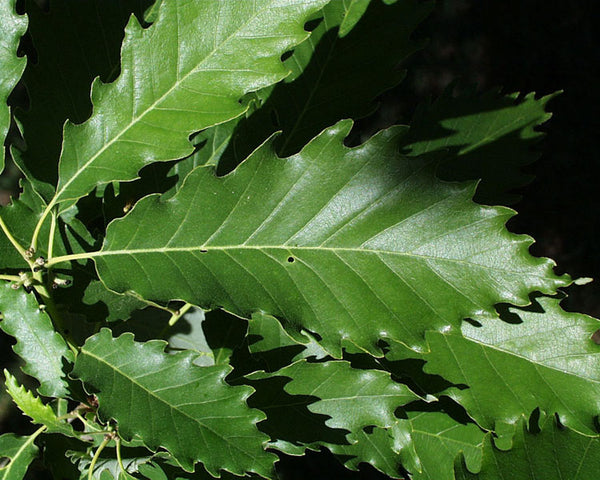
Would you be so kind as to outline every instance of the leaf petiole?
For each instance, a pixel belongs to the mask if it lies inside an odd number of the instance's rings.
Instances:
[[[59,263],[74,261],[78,260],[87,259],[100,255],[101,253],[99,250],[94,252],[84,252],[76,254],[72,254],[51,258],[47,261],[46,265],[48,268],[55,265]]]
[[[88,480],[93,480],[93,472],[98,459],[99,459],[100,455],[103,450],[110,442],[113,438],[112,435],[108,434],[99,446],[94,455],[91,462],[88,473]]]
[[[37,243],[40,232],[43,225],[48,215],[52,212],[54,207],[56,204],[56,196],[47,206],[44,210],[34,230],[32,237],[30,249],[34,251],[34,253],[37,248]]]
[[[50,230],[48,240],[48,258],[52,258],[53,256],[54,239],[55,235],[57,220],[57,214],[56,210],[52,210],[52,215],[51,219]]]

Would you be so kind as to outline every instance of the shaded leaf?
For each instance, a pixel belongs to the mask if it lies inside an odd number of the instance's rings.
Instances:
[[[291,395],[310,395],[320,399],[308,406],[309,410],[317,414],[326,415],[331,418],[325,423],[332,429],[344,429],[350,431],[349,438],[353,440],[353,433],[366,426],[391,427],[396,421],[394,414],[395,409],[420,398],[404,385],[394,382],[388,373],[375,370],[354,370],[347,361],[330,361],[322,363],[309,363],[302,360],[271,374],[258,372],[247,377],[251,379],[268,378],[272,376],[282,376],[292,379],[284,388]]]
[[[326,351],[340,358],[342,343],[350,341],[370,353],[381,355],[378,339],[392,338],[417,349],[424,347],[424,332],[430,329],[457,328],[461,319],[472,314],[495,315],[494,304],[504,302],[527,305],[530,291],[552,292],[570,280],[554,276],[551,261],[529,256],[530,238],[509,233],[503,225],[514,212],[501,208],[484,207],[471,202],[474,185],[445,184],[433,177],[433,165],[424,159],[407,159],[396,154],[398,129],[385,130],[357,148],[346,148],[342,142],[353,124],[346,120],[322,133],[294,157],[278,159],[270,141],[227,177],[217,178],[212,167],[194,169],[177,195],[166,202],[154,195],[141,200],[127,217],[110,224],[102,251],[89,254],[95,259],[100,277],[109,288],[119,292],[132,290],[144,298],[160,302],[178,298],[208,310],[219,306],[244,318],[259,310],[286,320],[286,329],[316,333]]]
[[[523,420],[519,422],[512,450],[502,451],[494,447],[490,434],[486,438],[483,453],[483,464],[479,475],[471,474],[462,463],[457,465],[457,479],[462,480],[472,479],[489,480],[586,480],[596,478],[600,469],[600,438],[581,435],[567,428],[559,428],[551,419],[547,420],[539,433],[529,433]]]
[[[381,472],[392,478],[400,479],[404,477],[400,470],[400,460],[398,454],[393,449],[389,429],[379,428],[372,429],[361,429],[355,432],[357,442],[350,445],[328,445],[328,449],[334,453],[346,468],[357,471],[361,463],[368,463]]]
[[[461,453],[470,471],[479,471],[481,464],[483,442],[485,435],[476,425],[460,423],[448,415],[438,411],[422,411],[420,412],[408,412],[408,418],[399,420],[392,430],[394,449],[400,453],[404,465],[410,473],[413,480],[454,480],[454,464],[456,459]]]
[[[5,458],[10,459],[7,465],[0,467],[0,480],[20,480],[24,478],[30,464],[38,455],[38,447],[33,443],[37,435],[37,433],[27,437],[20,437],[10,433],[6,434],[0,436],[0,459]]]
[[[95,82],[91,92],[94,112],[89,120],[80,125],[66,123],[60,164],[58,190],[52,202],[57,203],[81,197],[99,185],[114,181],[133,180],[145,164],[182,158],[193,151],[188,139],[191,133],[239,116],[246,109],[237,101],[246,93],[279,81],[287,75],[280,61],[281,54],[308,36],[302,27],[306,18],[325,4],[325,0],[294,4],[292,9],[285,0],[264,0],[231,4],[215,0],[201,2],[185,1],[163,3],[155,23],[144,30],[134,18],[128,24],[121,54],[122,73],[113,84]]]
[[[262,419],[262,414],[245,406],[245,399],[252,393],[250,387],[230,387],[223,381],[230,369],[222,366],[198,367],[193,365],[194,353],[187,352],[171,355],[164,353],[165,342],[157,341],[142,343],[134,342],[132,334],[125,334],[113,340],[109,330],[103,329],[100,333],[88,339],[77,358],[73,374],[97,392],[100,414],[105,418],[113,418],[117,421],[120,435],[129,438],[138,435],[150,449],[155,450],[161,446],[167,449],[185,469],[191,471],[194,463],[200,460],[211,474],[216,475],[221,469],[233,473],[256,472],[266,476],[270,474],[275,457],[262,449],[266,437],[257,430],[255,424]]]
[[[34,229],[41,216],[46,205],[42,198],[37,194],[29,181],[22,178],[21,182],[23,191],[18,198],[12,198],[10,205],[0,208],[0,214],[14,238],[25,248],[29,245]],[[82,241],[94,242],[81,222],[67,214],[64,218],[58,221],[58,226],[55,231],[53,255],[63,255],[68,253],[85,251],[81,245]],[[4,269],[28,269],[27,263],[6,237],[3,233],[0,237],[0,267]],[[48,245],[45,240],[37,249],[36,256],[43,256],[48,259]],[[50,232],[50,225],[47,221],[40,230],[40,237],[49,240]]]
[[[587,434],[596,434],[595,418],[600,412],[600,347],[590,337],[600,326],[600,321],[584,315],[564,312],[556,299],[538,298],[542,311],[509,309],[521,319],[522,323],[509,323],[498,320],[484,321],[480,328],[466,323],[463,327],[463,336],[428,332],[427,337],[431,352],[422,356],[427,360],[424,371],[441,375],[452,382],[469,386],[461,389],[452,386],[445,393],[462,405],[471,417],[486,429],[494,429],[497,422],[514,423],[524,415],[528,416],[538,407],[549,414],[557,413],[563,424]]]
[[[337,27],[344,18],[340,11],[343,6],[342,2],[334,2],[325,8],[323,20],[306,41],[296,47],[293,54],[284,64],[293,72],[285,81],[275,86],[272,92],[261,92],[263,105],[246,119],[241,121],[233,134],[233,140],[223,155],[220,171],[228,171],[241,162],[273,132],[281,130],[282,134],[276,141],[276,152],[285,156],[298,152],[302,147],[323,129],[344,118],[358,119],[371,114],[377,107],[376,98],[383,92],[398,84],[404,77],[404,71],[397,65],[420,46],[410,39],[413,30],[428,14],[434,4],[412,0],[402,0],[391,6],[386,6],[379,1],[373,2],[360,22],[345,38],[339,38]]]
[[[13,289],[9,283],[0,284],[0,311],[3,315],[0,328],[17,340],[12,349],[26,362],[22,368],[24,372],[38,380],[40,384],[38,391],[41,395],[52,397],[62,397],[70,395],[66,372],[73,359],[73,355],[63,338],[55,331],[51,319],[45,311],[41,310],[33,294],[28,294],[21,288],[17,290]]]
[[[531,182],[532,176],[523,172],[521,168],[533,162],[541,155],[532,148],[544,134],[534,129],[552,116],[546,110],[547,104],[556,94],[536,98],[534,92],[521,97],[518,93],[505,95],[493,90],[482,94],[469,90],[456,96],[450,88],[432,104],[422,105],[416,112],[402,146],[413,156],[443,150],[447,152],[438,173],[443,179],[454,180],[482,179],[475,197],[476,201],[486,204],[514,204],[520,197],[510,191]]]
[[[21,37],[26,32],[28,21],[26,16],[16,14],[15,8],[16,4],[16,0],[0,0],[0,7],[0,46],[0,151],[0,173],[4,168],[4,143],[11,121],[9,108],[7,104],[7,99],[20,78],[26,66],[26,59],[17,56],[17,50]]]
[[[394,415],[395,409],[420,398],[405,386],[394,382],[388,373],[375,370],[360,370],[352,368],[348,362],[332,361],[321,363],[309,363],[303,360],[273,373],[257,372],[246,376],[258,392],[251,397],[252,404],[265,411],[268,419],[259,426],[271,435],[271,447],[292,455],[302,454],[306,448],[315,449],[324,446],[341,457],[341,461],[349,468],[357,470],[359,463],[368,463],[388,475],[398,478],[399,461],[388,431],[398,420]]]
[[[51,0],[46,11],[35,1],[27,0],[26,8],[29,18],[29,33],[36,51],[36,62],[29,62],[23,76],[29,99],[28,111],[18,110],[14,113],[21,124],[21,128],[26,144],[26,150],[21,153],[15,152],[14,157],[20,168],[38,191],[48,201],[54,193],[58,178],[58,164],[62,143],[63,124],[67,118],[76,123],[82,123],[91,114],[90,87],[93,79],[99,75],[103,81],[112,81],[119,71],[119,53],[126,23],[132,12],[139,14],[150,4],[150,0],[123,0],[116,2],[108,2],[101,0],[83,0],[74,2],[67,0]]]

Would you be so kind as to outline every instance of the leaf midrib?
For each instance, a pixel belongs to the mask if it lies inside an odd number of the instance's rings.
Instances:
[[[237,450],[244,454],[249,456],[248,453],[243,450],[234,442],[230,442],[227,437],[222,436],[219,433],[203,423],[198,419],[189,415],[175,406],[171,404],[141,384],[121,370],[115,365],[113,365],[105,360],[105,359],[94,354],[89,350],[82,350],[82,352],[98,361],[118,373],[124,378],[148,393],[152,397],[156,399],[161,403],[165,405],[170,409],[176,411],[193,422],[201,426],[223,440],[227,444],[232,446]],[[201,378],[196,379],[201,381]],[[197,460],[195,457],[193,460]]]
[[[503,349],[495,345],[486,343],[467,336],[461,336],[460,338],[472,343],[482,349],[490,349],[500,353],[518,358],[530,364],[535,368],[538,367],[561,373],[562,374],[584,381],[588,381],[596,384],[600,384],[600,379],[596,379],[581,376],[569,371],[560,369],[560,368],[542,363],[533,359],[526,357],[516,352]],[[453,348],[449,346],[450,350],[454,351]],[[448,336],[443,334],[441,335]]]
[[[219,246],[207,245],[183,247],[163,247],[131,249],[109,250],[103,250],[86,253],[85,258],[99,257],[117,255],[127,255],[161,253],[184,252],[184,253],[195,252],[209,253],[213,251],[254,250],[279,250],[291,253],[295,251],[319,251],[360,253],[377,255],[398,256],[423,260],[425,261],[429,260],[456,263],[493,271],[523,275],[524,272],[516,271],[505,269],[495,266],[489,266],[458,259],[431,256],[409,252],[405,252],[386,250],[367,249],[358,247],[339,247],[305,246],[263,245],[229,245]],[[547,278],[543,275],[535,275],[527,273],[528,276],[533,276],[539,278]]]

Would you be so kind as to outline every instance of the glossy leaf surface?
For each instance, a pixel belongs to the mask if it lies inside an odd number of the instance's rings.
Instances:
[[[126,218],[111,223],[102,251],[93,255],[101,278],[109,288],[121,292],[132,290],[144,298],[161,301],[177,298],[208,309],[220,306],[244,318],[259,310],[287,320],[288,327],[318,333],[325,349],[339,357],[342,343],[348,340],[371,353],[380,353],[377,341],[383,337],[397,340],[416,348],[424,348],[424,332],[430,329],[455,328],[463,317],[475,314],[494,314],[493,305],[502,301],[525,305],[532,290],[551,292],[569,280],[553,275],[551,262],[528,255],[529,238],[508,233],[502,226],[513,213],[507,209],[484,207],[472,203],[473,185],[444,184],[434,177],[430,163],[422,159],[407,159],[396,154],[398,130],[383,131],[360,147],[350,149],[341,144],[352,124],[342,121],[313,140],[300,154],[283,160],[276,157],[269,141],[231,174],[218,179],[210,167],[195,169],[177,195],[166,202],[153,195],[142,200]]]
[[[233,473],[256,472],[266,476],[270,474],[275,457],[263,450],[263,444],[267,439],[254,425],[263,418],[260,412],[248,408],[244,401],[253,391],[248,387],[232,387],[223,382],[230,369],[223,366],[199,367],[192,364],[195,356],[192,352],[169,355],[163,352],[166,342],[154,341],[144,343],[134,342],[131,333],[113,339],[109,330],[103,329],[100,333],[89,338],[77,358],[73,374],[82,380],[97,393],[101,416],[117,420],[120,434],[127,438],[138,435],[150,449],[166,448],[186,470],[190,471],[198,460],[215,476],[222,469]]]
[[[239,116],[246,109],[237,102],[245,93],[279,82],[287,73],[279,58],[282,54],[307,36],[302,27],[308,16],[323,6],[327,0],[290,4],[282,0],[262,0],[254,2],[231,3],[214,0],[200,1],[163,2],[154,24],[144,30],[134,18],[127,25],[121,56],[121,74],[115,82],[107,85],[95,81],[92,91],[93,113],[90,119],[82,125],[66,124],[64,134],[64,142],[60,163],[58,189],[54,202],[62,202],[83,196],[96,186],[117,180],[133,180],[144,164],[184,157],[192,151],[188,138],[191,133]]]
[[[600,321],[584,315],[564,312],[556,299],[539,298],[540,311],[512,310],[523,322],[512,324],[497,320],[485,321],[480,328],[465,323],[462,336],[430,332],[426,335],[432,353],[423,356],[427,361],[425,372],[441,375],[453,383],[467,385],[468,388],[451,388],[446,393],[466,408],[467,412],[484,428],[494,429],[496,422],[514,423],[523,415],[527,416],[537,407],[549,414],[558,413],[561,423],[588,434],[596,434],[595,418],[600,412],[600,347],[590,338],[600,326]]]
[[[72,354],[64,340],[55,330],[48,314],[40,308],[33,293],[29,294],[25,292],[23,288],[13,289],[9,283],[3,282],[0,286],[0,311],[3,315],[0,328],[18,341],[12,348],[25,362],[23,371],[38,380],[40,384],[38,391],[41,395],[53,397],[67,396],[69,392],[66,371],[73,358]]]
[[[16,4],[16,0],[0,0],[0,7],[0,117],[0,173],[4,168],[4,149],[3,145],[10,125],[10,114],[7,102],[8,97],[19,80],[26,66],[26,59],[17,56],[17,50],[21,37],[27,28],[27,17],[16,14],[15,8]]]

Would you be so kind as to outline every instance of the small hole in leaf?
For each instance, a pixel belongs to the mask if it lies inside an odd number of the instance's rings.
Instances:
[[[10,464],[11,460],[10,458],[6,457],[0,457],[0,469],[2,469],[6,467]]]
[[[295,260],[295,258],[291,256],[290,257],[289,256],[287,260],[289,263],[293,263]]]
[[[593,333],[591,337],[592,339],[596,344],[600,345],[600,328]]]
[[[205,249],[201,249],[200,252],[203,253],[207,253],[207,250]]]
[[[286,60],[291,57],[294,51],[292,50],[285,52],[281,55],[281,60],[282,62]]]

